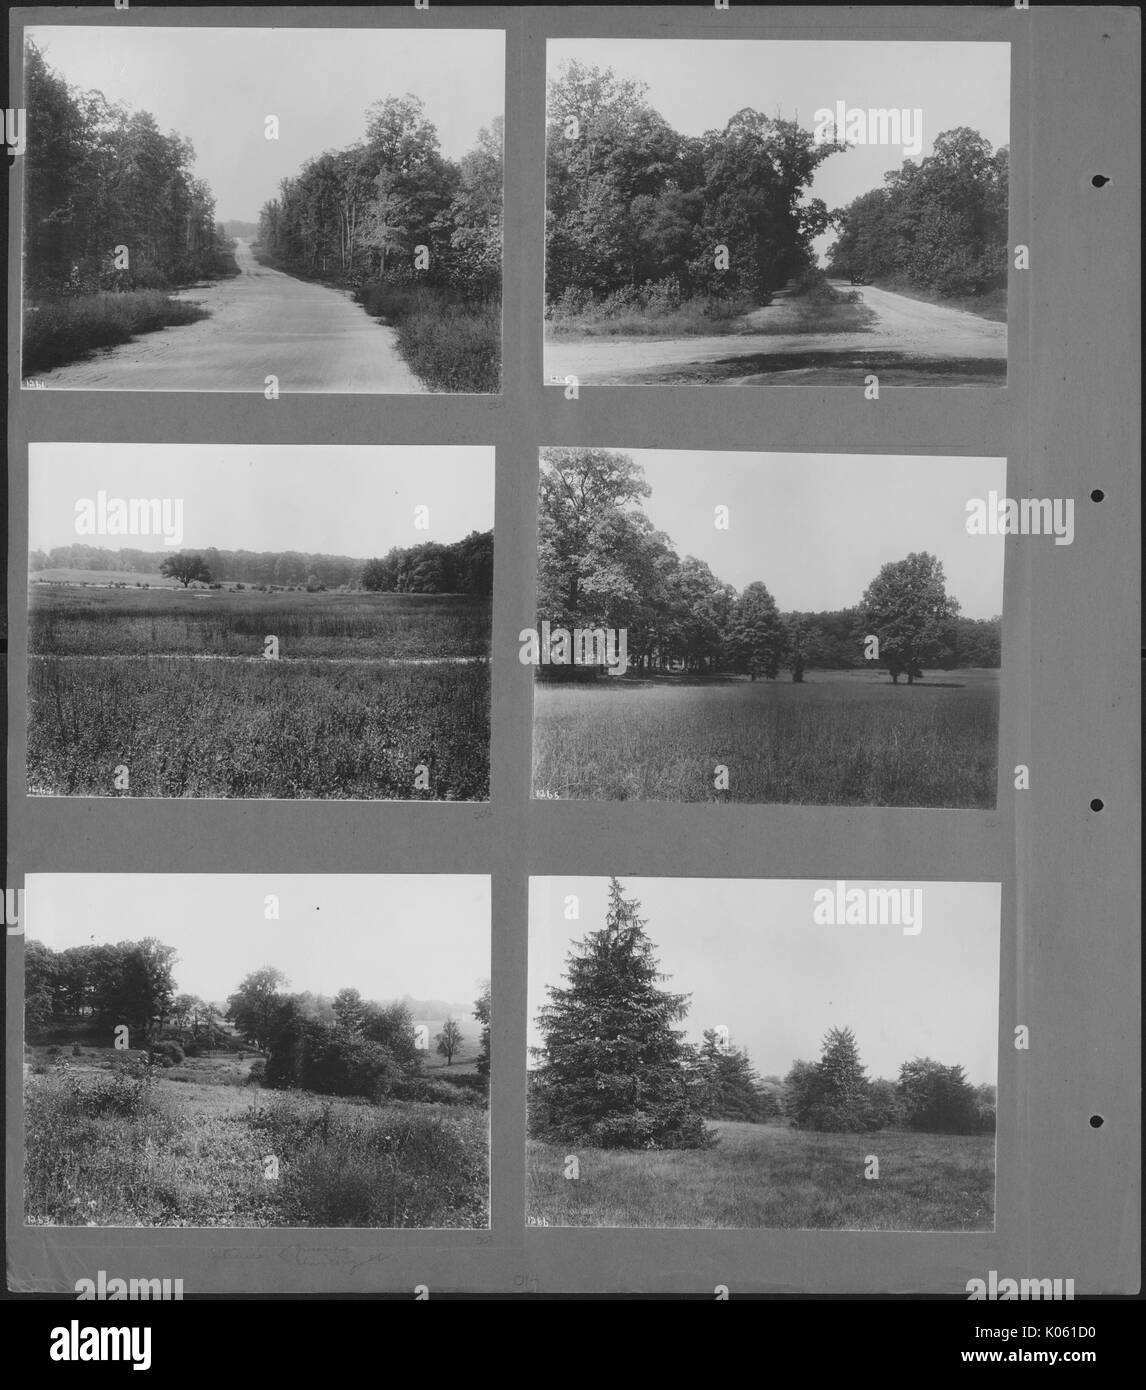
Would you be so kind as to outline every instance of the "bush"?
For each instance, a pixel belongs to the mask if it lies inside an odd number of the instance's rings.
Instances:
[[[73,1042],[72,1047],[72,1056],[77,1057],[82,1056],[82,1049],[79,1042]]]
[[[50,1059],[58,1058],[62,1052],[62,1048],[58,1045],[53,1044],[46,1049],[46,1056]]]
[[[149,1052],[149,1059],[163,1066],[168,1067],[182,1063],[185,1059],[184,1049],[175,1040],[165,1039],[151,1045]]]
[[[260,1058],[253,1061],[248,1071],[246,1079],[248,1084],[255,1085],[261,1085],[265,1079],[266,1069],[266,1061]]]

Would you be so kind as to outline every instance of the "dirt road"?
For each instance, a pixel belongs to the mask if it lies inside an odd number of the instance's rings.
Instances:
[[[864,305],[876,314],[876,321],[864,330],[833,333],[759,333],[751,330],[767,320],[768,307],[747,314],[742,331],[732,334],[667,339],[601,337],[545,343],[545,380],[553,383],[572,373],[584,384],[657,383],[746,384],[786,381],[802,384],[835,384],[866,370],[878,370],[888,384],[966,384],[970,381],[1005,382],[1007,325],[962,311],[915,300],[887,290],[866,286],[861,289]]]
[[[211,316],[193,324],[163,329],[76,363],[52,370],[38,378],[48,389],[264,392],[267,375],[277,376],[279,393],[419,393],[425,390],[398,353],[395,330],[372,321],[346,292],[307,282],[258,264],[245,240],[236,243],[240,276],[176,293],[173,297],[202,303]]]

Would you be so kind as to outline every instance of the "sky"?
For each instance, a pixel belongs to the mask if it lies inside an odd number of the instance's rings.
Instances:
[[[622,449],[642,466],[653,493],[641,505],[656,527],[668,534],[682,559],[689,554],[708,563],[717,578],[741,590],[750,582],[763,581],[782,611],[833,611],[856,604],[883,564],[924,549],[942,560],[948,592],[960,601],[962,614],[977,619],[1002,613],[1004,536],[967,536],[967,501],[1006,491],[1006,460],[974,457],[834,455]],[[714,524],[717,505],[729,507],[729,529],[719,531]]]
[[[480,129],[504,111],[504,32],[491,30],[283,29],[128,27],[110,23],[106,26],[34,26],[25,31],[72,87],[101,90],[108,99],[151,112],[163,132],[173,130],[192,140],[197,156],[195,172],[209,184],[216,198],[216,220],[257,221],[262,204],[277,196],[281,179],[295,176],[306,158],[353,145],[364,136],[366,108],[387,96],[411,93],[423,99],[426,115],[438,132],[443,154],[456,160],[473,147]],[[279,140],[264,139],[264,121],[269,114],[279,117]]]
[[[137,497],[183,499],[183,549],[292,550],[367,558],[384,554],[393,546],[409,546],[428,540],[448,543],[493,526],[494,450],[484,446],[333,446],[34,443],[29,446],[29,551],[81,543],[117,548],[164,549],[163,537],[79,534],[76,530],[76,503],[104,491],[109,499]],[[415,506],[428,506],[428,528],[415,530]]]
[[[63,873],[27,875],[25,882],[25,934],[59,951],[72,946],[157,938],[180,953],[173,970],[177,990],[219,1003],[249,974],[269,964],[286,972],[290,991],[332,995],[345,986],[357,988],[364,998],[382,1001],[403,997],[463,1003],[477,997],[479,983],[490,976],[490,878],[477,875],[291,875]],[[279,920],[266,919],[266,895],[279,897]]]
[[[963,1066],[971,1084],[996,1083],[997,1058],[1001,888],[995,883],[895,883],[923,889],[922,931],[907,937],[900,926],[826,926],[813,924],[814,891],[835,884],[827,880],[621,878],[625,898],[638,898],[661,971],[670,976],[663,989],[693,996],[683,1027],[689,1040],[699,1043],[706,1028],[728,1027],[731,1045],[746,1048],[759,1075],[785,1075],[794,1059],[818,1060],[823,1036],[832,1027],[851,1027],[869,1076],[896,1079],[901,1063],[918,1055]],[[530,878],[529,1044],[543,1041],[535,1022],[538,1008],[548,1001],[544,986],[564,984],[565,960],[574,942],[605,925],[608,879],[569,877]],[[572,894],[579,898],[580,921],[565,921],[565,899]],[[848,888],[869,885],[850,879]]]
[[[797,41],[780,40],[559,39],[547,44],[550,76],[569,58],[648,83],[647,100],[676,131],[690,136],[721,128],[740,110],[748,106],[766,115],[799,120],[800,126],[812,131],[816,109],[834,109],[841,100],[847,108],[921,110],[923,145],[916,162],[931,153],[935,136],[959,126],[970,126],[986,137],[994,148],[1009,143],[1009,44],[976,42]],[[810,191],[833,209],[882,184],[884,174],[903,165],[904,151],[894,146],[858,145],[827,159],[816,171]],[[823,253],[835,238],[834,232],[815,240],[816,251]]]

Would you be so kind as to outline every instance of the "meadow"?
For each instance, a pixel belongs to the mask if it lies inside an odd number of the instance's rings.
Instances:
[[[921,807],[994,808],[996,797],[998,671],[962,669],[949,672],[926,672],[922,683],[892,685],[886,672],[812,671],[803,682],[618,678],[566,685],[537,681],[534,694],[533,795],[563,799],[698,801]],[[729,789],[714,789],[714,768],[721,763],[729,769]]]
[[[32,584],[29,618],[28,786],[31,794],[460,800],[486,800],[489,786],[489,600],[461,596],[112,587]],[[264,641],[271,634],[279,640],[279,659],[264,659]],[[114,767],[128,768],[128,787],[114,787]],[[428,768],[428,787],[416,786],[418,764]]]
[[[488,1226],[488,1118],[485,1106],[459,1091],[452,1104],[399,1101],[376,1103],[297,1092],[263,1091],[250,1081],[251,1058],[237,1053],[190,1059],[171,1069],[147,1068],[137,1056],[100,1049],[49,1063],[42,1048],[30,1049],[25,1086],[25,1220],[32,1225],[203,1227],[358,1227],[471,1228]],[[272,1154],[278,1161],[278,1178],[268,1178],[265,1159]]]
[[[533,1226],[930,1231],[993,1230],[995,1135],[938,1135],[888,1131],[864,1134],[813,1133],[770,1124],[710,1121],[720,1138],[714,1148],[670,1151],[624,1151],[581,1148],[530,1141],[528,1153],[528,1223]],[[564,1177],[566,1154],[573,1152],[579,1157],[579,1178],[571,1182]],[[879,1180],[864,1179],[866,1156],[879,1157]]]

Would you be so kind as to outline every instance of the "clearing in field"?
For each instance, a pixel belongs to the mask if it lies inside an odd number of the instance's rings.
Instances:
[[[881,1230],[886,1231],[965,1231],[994,1229],[994,1135],[940,1135],[886,1131],[876,1134],[812,1133],[776,1125],[710,1121],[720,1138],[714,1148],[651,1152],[580,1149],[578,1181],[563,1177],[567,1146],[530,1141],[528,1164],[528,1223],[532,1226],[573,1227]],[[875,1153],[880,1159],[879,1181],[864,1179],[865,1156]]]
[[[485,800],[489,789],[489,673],[490,601],[480,596],[352,592],[280,593],[240,589],[109,587],[33,583],[29,602],[28,787],[30,794],[446,800]],[[264,657],[270,635],[278,640],[278,659]]]
[[[885,672],[814,671],[800,684],[731,678],[724,680],[608,679],[567,685],[535,684],[533,795],[563,799],[697,801],[915,807],[994,808],[996,799],[998,671],[963,668],[952,672],[928,671],[920,683],[892,685]],[[716,789],[716,767],[728,768],[728,790]]]

